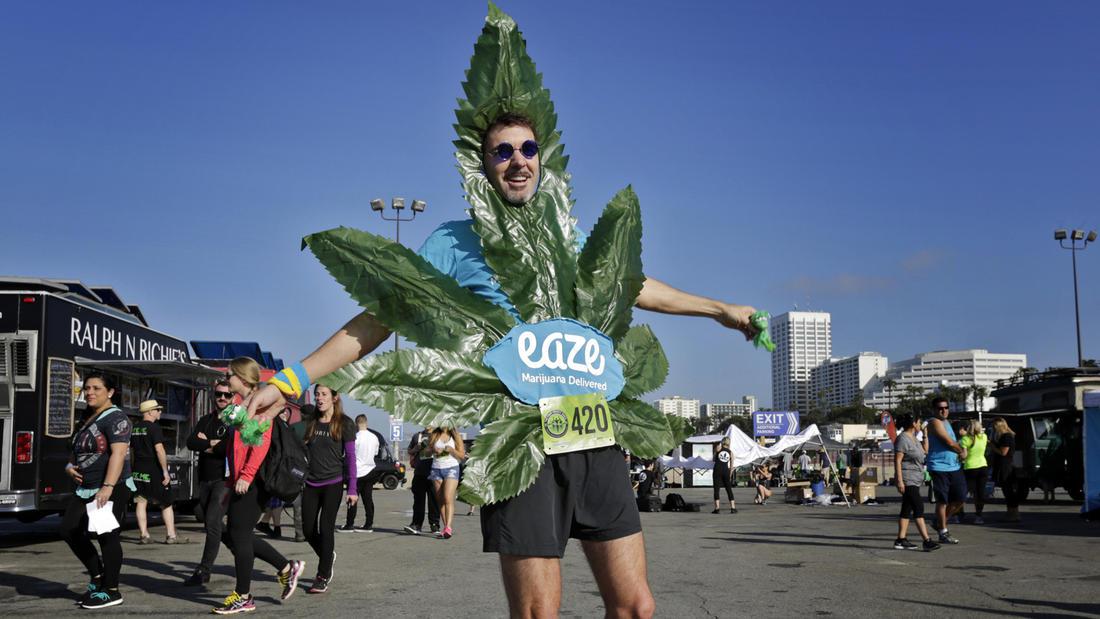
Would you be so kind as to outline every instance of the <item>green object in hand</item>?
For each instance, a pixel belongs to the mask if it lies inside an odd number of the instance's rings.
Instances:
[[[768,352],[774,352],[776,346],[770,337],[769,330],[769,322],[770,314],[762,309],[753,313],[750,318],[751,324],[759,331],[752,341],[756,348],[764,347]]]
[[[248,413],[246,408],[238,404],[230,404],[223,409],[220,413],[220,419],[227,425],[235,427],[241,425],[248,417]]]
[[[256,418],[246,420],[242,423],[239,431],[240,437],[243,443],[250,446],[257,446],[262,444],[263,438],[263,434],[272,426],[270,421],[259,422]]]

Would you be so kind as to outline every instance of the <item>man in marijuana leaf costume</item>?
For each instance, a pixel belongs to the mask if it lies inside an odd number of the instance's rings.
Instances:
[[[418,254],[378,236],[345,227],[310,235],[303,241],[364,310],[304,360],[281,373],[253,399],[249,412],[270,417],[285,397],[308,389],[309,377],[415,424],[437,427],[483,426],[467,461],[460,498],[481,506],[484,550],[498,553],[512,616],[556,616],[560,602],[560,560],[569,537],[580,539],[610,616],[648,616],[653,613],[640,522],[620,447],[650,459],[673,449],[690,432],[683,419],[665,416],[638,398],[663,384],[669,366],[659,343],[647,326],[631,326],[633,307],[670,314],[708,317],[751,338],[762,332],[751,307],[720,302],[681,291],[642,274],[640,207],[629,186],[614,197],[587,238],[575,226],[567,165],[552,103],[513,20],[492,5],[477,44],[456,114],[457,154],[471,219],[444,224],[428,238]],[[367,357],[393,330],[419,347]]]

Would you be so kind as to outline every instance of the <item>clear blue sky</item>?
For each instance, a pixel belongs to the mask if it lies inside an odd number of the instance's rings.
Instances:
[[[1032,366],[1071,365],[1075,354],[1070,256],[1051,239],[1055,227],[1100,228],[1100,5],[1092,2],[1023,3],[503,2],[502,7],[516,18],[558,107],[582,226],[589,229],[608,198],[630,183],[643,201],[645,272],[688,290],[781,312],[794,307],[832,312],[836,356],[874,349],[896,361],[932,349],[975,347],[1028,354]],[[0,21],[0,273],[68,278],[113,286],[159,329],[187,339],[256,340],[288,361],[303,357],[357,310],[309,253],[298,252],[301,235],[342,224],[393,234],[368,207],[370,197],[399,195],[427,200],[428,212],[402,228],[402,241],[415,248],[438,223],[462,217],[464,204],[450,142],[455,100],[486,11],[485,3],[247,2],[9,2]],[[655,396],[676,394],[723,402],[751,393],[770,403],[769,358],[708,321],[638,314],[658,332],[673,365],[670,380]],[[1100,246],[1079,254],[1085,356],[1100,357]]]

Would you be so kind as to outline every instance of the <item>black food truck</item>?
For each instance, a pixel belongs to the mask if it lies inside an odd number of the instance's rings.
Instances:
[[[83,376],[95,369],[116,378],[115,404],[136,420],[140,401],[156,398],[165,408],[160,421],[177,500],[186,502],[194,496],[195,484],[191,476],[196,458],[186,447],[186,440],[196,420],[208,412],[212,405],[209,392],[220,371],[192,362],[185,342],[149,328],[138,306],[126,305],[112,288],[88,287],[77,281],[9,277],[0,277],[0,516],[14,516],[27,522],[63,510],[74,488],[64,469],[69,457],[71,436],[85,416],[81,391]]]

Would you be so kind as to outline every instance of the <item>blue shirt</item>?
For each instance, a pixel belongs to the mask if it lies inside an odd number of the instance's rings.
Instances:
[[[483,256],[480,238],[473,229],[473,220],[452,221],[442,224],[427,238],[417,253],[443,273],[452,277],[463,287],[470,290],[479,296],[507,310],[519,323],[522,319],[515,307],[501,288],[492,270],[486,263]],[[587,235],[578,229],[574,229],[578,253],[587,239]]]
[[[929,440],[929,449],[926,461],[928,471],[945,472],[960,470],[961,466],[956,452],[950,449],[947,443],[928,427],[927,431]],[[939,420],[941,424],[952,441],[957,440],[952,427],[947,421]]]

